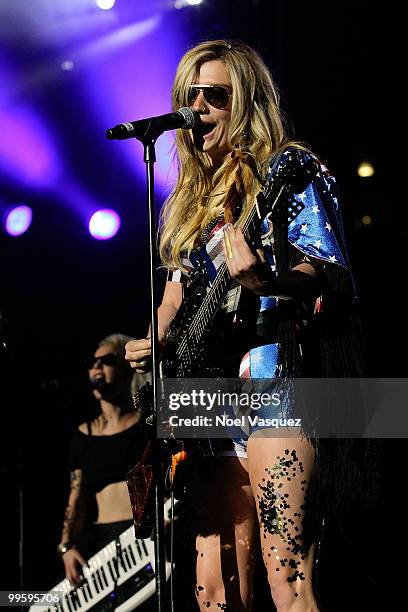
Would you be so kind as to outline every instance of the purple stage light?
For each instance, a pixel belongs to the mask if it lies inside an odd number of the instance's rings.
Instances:
[[[112,8],[115,4],[116,0],[96,0],[96,3],[97,7],[103,10],[108,10]]]
[[[17,182],[36,188],[46,188],[52,186],[61,174],[61,160],[54,142],[44,118],[30,102],[30,94],[25,89],[23,74],[10,64],[8,59],[3,55],[0,59],[0,164],[0,170]]]
[[[18,181],[36,187],[47,187],[53,184],[60,172],[60,165],[57,154],[47,130],[37,114],[26,106],[11,105],[0,108],[0,132],[2,136],[0,140],[0,166]]]
[[[74,69],[75,65],[73,61],[71,60],[65,60],[61,62],[61,69],[64,71],[71,71]]]
[[[89,222],[89,231],[93,238],[100,240],[106,240],[111,238],[116,235],[119,230],[121,223],[120,215],[111,209],[101,209],[93,214]]]
[[[4,225],[7,233],[12,236],[17,236],[21,235],[26,232],[29,228],[31,224],[32,220],[32,212],[31,208],[25,205],[20,205],[6,212],[4,219]]]
[[[176,67],[186,45],[184,32],[173,11],[159,12],[156,3],[143,3],[144,9],[143,20],[118,28],[116,32],[100,41],[100,47],[94,46],[91,54],[93,61],[86,70],[87,74],[83,81],[83,87],[87,87],[88,97],[93,106],[95,115],[104,128],[123,122],[163,114],[171,111],[171,90]],[[157,158],[155,174],[158,185],[168,191],[174,183],[176,173],[172,163],[174,136],[171,132],[167,132],[158,139],[156,146]],[[144,181],[146,172],[143,160],[143,148],[139,142],[111,143],[105,142],[112,156],[116,154],[124,158],[129,167]],[[97,62],[95,53],[97,49],[99,57],[103,54],[104,61]],[[149,14],[147,9],[151,6]]]

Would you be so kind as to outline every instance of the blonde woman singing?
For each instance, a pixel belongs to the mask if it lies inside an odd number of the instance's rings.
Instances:
[[[329,312],[336,294],[350,295],[350,277],[342,237],[334,178],[309,150],[287,137],[282,120],[277,89],[263,60],[252,48],[238,41],[219,40],[200,43],[185,54],[178,67],[173,88],[173,109],[188,105],[200,115],[201,122],[191,131],[177,131],[176,144],[179,168],[177,184],[162,210],[160,256],[170,273],[158,314],[159,339],[164,344],[168,327],[189,293],[189,282],[200,252],[211,283],[224,261],[233,280],[228,303],[221,308],[212,324],[216,341],[208,358],[229,376],[254,377],[343,375],[354,367],[344,351],[345,326],[339,337],[333,335],[330,350],[324,350],[315,322],[324,308]],[[316,444],[296,430],[283,438],[269,437],[258,429],[245,436],[216,443],[213,457],[205,458],[207,478],[196,488],[202,513],[197,520],[196,598],[200,609],[240,611],[251,611],[253,570],[256,556],[261,549],[273,600],[278,612],[318,612],[312,577],[317,530],[305,530],[305,511],[307,495],[317,457]],[[257,249],[250,248],[240,227],[265,182],[293,150],[316,164],[315,177],[297,198],[300,213],[288,226],[265,219]],[[150,339],[128,342],[126,357],[138,372],[146,371],[151,351]],[[264,416],[283,416],[271,405],[265,408]]]

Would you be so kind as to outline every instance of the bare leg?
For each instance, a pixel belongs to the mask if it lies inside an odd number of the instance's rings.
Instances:
[[[268,432],[258,432],[249,437],[248,446],[248,467],[250,479],[256,502],[260,528],[263,559],[267,570],[272,597],[278,612],[318,612],[312,586],[313,546],[307,551],[303,547],[302,530],[306,489],[309,482],[314,460],[314,449],[306,439],[295,438],[279,439],[271,437],[264,437]]]
[[[230,612],[250,612],[252,599],[252,582],[255,559],[258,548],[258,529],[255,503],[246,467],[247,460],[233,457],[220,457],[208,462],[210,472],[200,492],[200,506],[203,512],[199,522],[199,534],[196,541],[197,555],[197,572],[196,595],[200,610],[226,610]]]

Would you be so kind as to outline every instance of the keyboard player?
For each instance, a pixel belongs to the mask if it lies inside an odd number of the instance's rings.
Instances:
[[[135,385],[134,374],[124,358],[126,342],[131,338],[121,334],[113,334],[100,341],[87,366],[93,394],[100,404],[100,415],[91,422],[81,424],[72,438],[70,456],[71,484],[58,551],[63,561],[66,576],[74,587],[82,581],[82,567],[88,558],[105,546],[132,524],[132,514],[127,487],[125,480],[127,472],[137,463],[147,442],[147,432],[141,410],[135,410],[131,396]],[[82,544],[87,527],[85,518],[90,505],[96,502],[96,521],[90,526],[87,548]]]

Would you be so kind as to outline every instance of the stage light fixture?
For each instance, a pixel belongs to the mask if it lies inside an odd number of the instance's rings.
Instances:
[[[197,5],[201,4],[202,0],[175,0],[174,5],[175,8],[178,9],[185,8],[183,7]]]
[[[89,231],[93,238],[100,240],[106,240],[115,236],[119,230],[121,223],[121,219],[117,212],[111,209],[102,209],[95,212],[92,216],[89,222]]]
[[[372,223],[372,219],[370,215],[365,215],[362,217],[362,221],[363,225],[367,226],[371,224]]]
[[[64,71],[69,71],[73,70],[74,66],[74,62],[71,60],[66,60],[62,62],[61,63],[61,69]]]
[[[116,0],[96,0],[96,3],[97,7],[103,10],[108,10],[112,8],[115,4]]]
[[[375,172],[373,165],[369,162],[368,161],[364,161],[359,164],[359,165],[357,169],[357,173],[359,177],[363,178],[367,178],[373,176]]]
[[[32,220],[32,212],[31,208],[25,205],[20,205],[10,210],[10,209],[5,213],[4,218],[4,226],[6,231],[9,235],[14,237],[19,236],[25,233],[29,228],[31,224]]]

